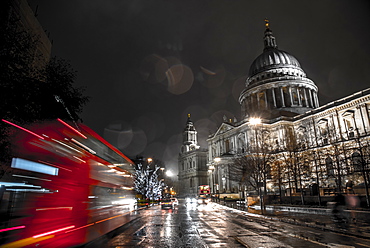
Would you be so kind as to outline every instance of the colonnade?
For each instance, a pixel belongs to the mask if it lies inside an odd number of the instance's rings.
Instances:
[[[272,110],[272,109],[301,107],[308,108],[315,108],[319,107],[319,103],[317,93],[315,89],[311,88],[295,86],[281,86],[277,87],[252,92],[247,95],[245,95],[243,105],[247,113],[250,113],[259,110]]]

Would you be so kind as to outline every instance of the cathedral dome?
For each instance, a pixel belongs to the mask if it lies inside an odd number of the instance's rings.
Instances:
[[[299,114],[303,114],[308,111],[318,107],[319,103],[317,95],[318,89],[314,82],[308,78],[297,59],[289,53],[278,49],[276,40],[269,26],[268,20],[266,20],[266,28],[264,34],[264,50],[253,62],[250,67],[249,75],[246,81],[246,87],[241,93],[239,99],[242,108],[241,110],[243,118],[254,116],[267,119],[272,119],[283,116],[294,116]]]
[[[249,77],[251,77],[259,73],[259,72],[266,71],[271,69],[286,68],[294,68],[302,70],[300,64],[296,58],[290,54],[284,51],[277,49],[278,48],[269,47],[268,49],[264,49],[263,53],[256,58],[251,65],[249,71]]]

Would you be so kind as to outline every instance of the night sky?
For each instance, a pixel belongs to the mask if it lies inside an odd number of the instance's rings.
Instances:
[[[166,167],[177,173],[177,160],[182,140],[182,134],[189,112],[198,132],[198,140],[202,148],[207,148],[206,138],[221,124],[223,115],[240,120],[239,95],[243,88],[251,63],[263,51],[264,19],[268,18],[279,48],[296,57],[309,78],[315,82],[319,89],[319,97],[321,105],[370,87],[370,1],[366,0],[264,1],[235,0],[213,1],[191,0],[52,0],[28,0],[34,12],[38,4],[37,17],[53,42],[52,54],[68,60],[77,72],[76,86],[86,86],[86,94],[92,98],[82,113],[83,122],[131,158],[139,155],[156,158],[165,162]]]

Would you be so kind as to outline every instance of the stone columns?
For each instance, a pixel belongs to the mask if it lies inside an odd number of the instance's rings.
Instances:
[[[280,107],[286,107],[285,104],[284,93],[282,87],[278,87],[280,88],[281,100],[282,106]]]

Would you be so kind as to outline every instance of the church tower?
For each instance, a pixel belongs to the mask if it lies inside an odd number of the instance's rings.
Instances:
[[[190,118],[190,114],[188,114],[188,118],[187,121],[186,126],[183,132],[183,144],[181,150],[182,153],[187,152],[193,150],[199,149],[200,146],[198,145],[197,140],[197,132],[195,128],[193,123]]]
[[[290,117],[305,113],[308,111],[319,107],[318,94],[318,89],[314,82],[308,78],[295,57],[288,53],[278,49],[276,40],[270,28],[268,20],[265,20],[264,45],[263,53],[256,58],[251,65],[249,71],[249,75],[246,81],[246,87],[241,93],[239,99],[241,106],[242,120],[251,117],[257,117],[267,119],[272,119],[283,116]]]
[[[188,116],[185,128],[183,131],[183,141],[179,155],[178,159],[179,183],[179,196],[184,197],[195,197],[197,194],[199,185],[208,185],[208,179],[207,175],[208,169],[206,164],[207,156],[207,150],[199,147],[197,140],[197,132],[193,123],[190,117],[189,113]]]

